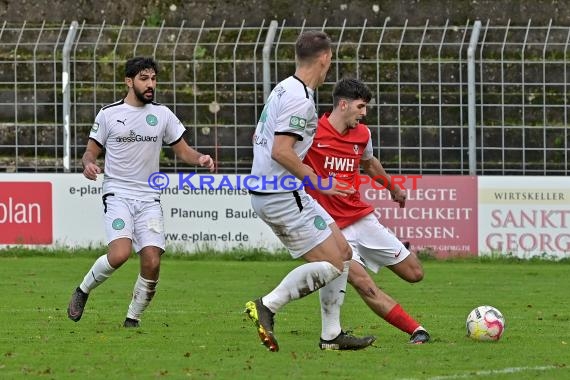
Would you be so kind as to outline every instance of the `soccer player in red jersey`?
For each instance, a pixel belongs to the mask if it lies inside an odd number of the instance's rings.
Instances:
[[[410,343],[419,344],[429,341],[430,337],[427,331],[416,321],[391,297],[379,289],[367,270],[377,273],[380,268],[387,267],[403,279],[411,283],[421,281],[424,273],[420,261],[386,228],[380,223],[373,213],[373,208],[362,200],[358,191],[345,197],[335,196],[325,196],[306,185],[306,191],[315,198],[334,219],[352,248],[353,252],[348,281],[357,291],[366,304],[378,315],[394,326],[410,335]],[[333,90],[333,109],[331,113],[326,113],[319,119],[317,131],[312,145],[304,159],[304,163],[311,167],[317,175],[324,177],[329,176],[358,188],[360,181],[360,166],[365,173],[390,190],[392,199],[404,208],[407,194],[397,185],[390,186],[391,177],[387,174],[379,160],[373,154],[370,129],[359,121],[366,116],[367,106],[373,96],[364,82],[354,79],[343,79],[337,82]]]

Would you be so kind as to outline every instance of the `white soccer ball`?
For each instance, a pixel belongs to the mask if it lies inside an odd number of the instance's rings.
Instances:
[[[485,306],[480,306],[472,310],[467,317],[466,324],[467,336],[475,340],[482,341],[496,341],[500,339],[503,334],[505,327],[505,320],[503,314],[495,307],[484,305]]]

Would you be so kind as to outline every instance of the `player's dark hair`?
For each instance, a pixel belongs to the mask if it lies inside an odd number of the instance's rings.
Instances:
[[[372,99],[372,94],[369,88],[361,81],[356,79],[348,78],[343,78],[336,83],[333,90],[333,107],[337,107],[341,99],[356,100],[362,100],[368,103]]]
[[[295,49],[295,54],[297,59],[302,62],[305,61],[309,61],[330,50],[332,45],[330,37],[324,32],[316,30],[309,30],[301,33],[296,40]]]
[[[152,69],[158,76],[158,67],[156,62],[153,58],[149,57],[133,57],[126,62],[125,69],[125,77],[133,78],[139,73],[144,70],[148,69]]]

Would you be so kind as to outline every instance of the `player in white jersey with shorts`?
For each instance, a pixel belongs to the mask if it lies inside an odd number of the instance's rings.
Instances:
[[[262,343],[271,351],[278,351],[279,347],[274,334],[274,314],[286,304],[320,289],[321,313],[327,315],[327,324],[323,323],[319,345],[321,349],[350,350],[365,348],[374,342],[375,338],[371,336],[359,338],[342,331],[340,324],[340,308],[344,298],[352,251],[334,221],[322,207],[303,190],[303,183],[310,183],[324,193],[331,195],[344,195],[354,192],[354,188],[341,188],[334,179],[318,177],[302,160],[310,146],[317,127],[317,115],[313,96],[316,88],[324,82],[332,58],[331,41],[327,34],[320,31],[306,31],[299,36],[295,45],[296,69],[295,74],[280,82],[272,91],[261,114],[253,139],[254,156],[251,174],[253,179],[248,184],[251,195],[252,206],[261,219],[270,227],[288,249],[293,258],[302,258],[307,262],[291,271],[274,290],[264,296],[246,303],[246,312],[255,325]]]
[[[104,221],[109,253],[98,258],[73,293],[67,309],[69,318],[77,323],[81,318],[90,292],[111,276],[113,272],[128,260],[134,247],[140,258],[140,272],[134,286],[133,294],[123,327],[138,327],[141,316],[153,297],[158,283],[161,256],[165,248],[165,240],[162,209],[160,203],[160,190],[150,183],[151,174],[159,172],[159,157],[163,144],[170,145],[177,157],[189,164],[202,166],[213,172],[214,163],[211,157],[200,153],[189,146],[183,138],[185,128],[169,108],[153,101],[158,71],[156,62],[152,58],[136,57],[126,61],[125,78],[128,92],[125,98],[102,108],[96,116],[82,160],[84,177],[95,181],[101,170],[95,161],[105,148],[105,162],[103,184],[103,201]]]

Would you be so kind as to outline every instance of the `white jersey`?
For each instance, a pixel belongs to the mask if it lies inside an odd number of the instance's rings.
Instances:
[[[291,173],[272,158],[271,153],[274,141],[274,136],[281,134],[293,135],[298,138],[293,148],[302,161],[311,145],[316,131],[318,118],[314,100],[314,90],[309,88],[298,78],[293,75],[278,83],[271,93],[265,105],[257,125],[253,140],[253,150],[254,154],[251,177],[247,184],[249,189],[263,193],[276,193],[290,191],[302,188],[301,181],[295,178]]]
[[[89,136],[100,146],[106,148],[103,187],[103,194],[111,193],[128,198],[143,200],[150,200],[159,199],[161,192],[150,187],[148,181],[151,174],[159,171],[159,157],[163,144],[172,145],[181,139],[185,129],[183,125],[168,107],[155,103],[147,104],[141,107],[130,106],[122,100],[102,108],[97,115]]]

